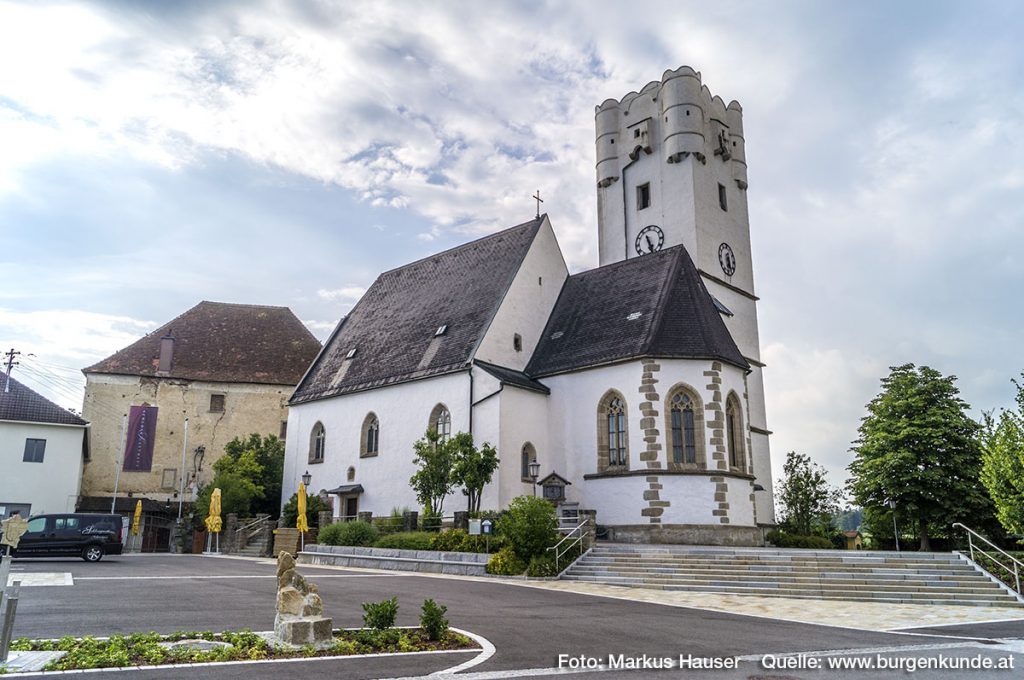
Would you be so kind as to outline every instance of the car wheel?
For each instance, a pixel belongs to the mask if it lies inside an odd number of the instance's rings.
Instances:
[[[104,553],[103,548],[97,545],[90,545],[83,550],[82,559],[88,562],[98,562],[103,557]]]

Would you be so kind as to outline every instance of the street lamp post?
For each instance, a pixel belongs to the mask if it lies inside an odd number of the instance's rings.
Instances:
[[[307,489],[307,495],[308,493],[308,488],[311,482],[311,475],[307,469],[306,471],[301,477],[302,483]]]
[[[896,505],[894,499],[890,499],[888,503],[892,510],[894,530],[894,535],[897,553],[900,553],[900,547],[899,543],[895,507],[896,509]]]
[[[528,464],[529,475],[532,480],[533,488],[533,494],[536,498],[536,485],[539,474],[540,464],[535,459]]]

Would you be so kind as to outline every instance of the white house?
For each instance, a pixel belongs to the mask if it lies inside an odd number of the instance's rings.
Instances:
[[[498,449],[501,465],[481,499],[484,509],[502,508],[517,496],[534,492],[527,463],[539,461],[542,479],[553,473],[567,482],[565,501],[594,511],[616,540],[734,544],[759,544],[762,526],[774,523],[770,470],[746,204],[747,183],[739,105],[712,97],[694,70],[684,66],[619,101],[609,100],[597,108],[599,268],[570,276],[547,215],[382,274],[337,327],[290,400],[284,501],[307,470],[312,478],[311,488],[336,495],[335,515],[418,507],[410,486],[413,444],[430,427],[445,435],[463,430]],[[465,507],[460,494],[446,500],[446,512]]]
[[[9,376],[0,373],[0,478],[0,517],[6,518],[15,510],[20,510],[23,517],[45,513],[74,512],[79,493],[86,439],[87,422],[69,411],[55,404]]]

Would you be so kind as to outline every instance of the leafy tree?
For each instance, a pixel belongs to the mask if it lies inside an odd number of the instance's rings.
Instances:
[[[1018,534],[1024,534],[1024,386],[1014,379],[1013,384],[1017,387],[1017,410],[1002,409],[997,420],[990,414],[985,414],[980,439],[982,454],[982,467],[981,478],[993,501],[997,519],[1007,531]]]
[[[410,484],[415,492],[418,500],[431,515],[441,515],[445,498],[457,484],[454,474],[455,458],[455,449],[452,445],[452,439],[443,442],[436,431],[432,428],[427,430],[424,436],[414,444],[414,462],[420,467],[410,480]]]
[[[804,536],[819,535],[825,536],[832,531],[832,517],[838,510],[841,493],[829,484],[826,470],[821,466],[812,462],[809,456],[791,451],[787,455],[784,467],[784,477],[776,483],[776,496],[780,504],[783,525],[786,530],[792,533]]]
[[[264,437],[254,433],[245,439],[236,437],[225,446],[225,454],[213,463],[214,477],[200,492],[194,507],[194,517],[200,521],[208,515],[210,498],[214,488],[220,488],[222,495],[222,516],[233,512],[244,518],[260,512],[275,516],[278,510],[283,471],[284,445],[275,435]]]
[[[922,551],[930,550],[930,535],[943,532],[956,521],[977,525],[991,515],[991,502],[980,483],[981,457],[977,437],[979,426],[965,414],[968,406],[959,396],[955,376],[946,377],[929,367],[906,364],[891,368],[891,373],[881,381],[883,391],[869,403],[853,448],[855,458],[848,468],[852,475],[849,490],[854,502],[862,506],[873,533],[883,535],[886,521],[891,526],[890,501],[894,501],[899,517],[913,521]]]
[[[499,461],[497,451],[485,441],[479,450],[474,445],[471,434],[459,432],[450,442],[454,449],[455,463],[454,471],[455,484],[463,486],[463,493],[467,498],[467,510],[471,513],[479,512],[483,488],[492,480],[493,474],[498,467]]]
[[[307,519],[309,526],[314,526],[318,525],[319,511],[331,511],[331,506],[322,500],[318,494],[307,494]],[[285,520],[285,527],[295,527],[298,514],[298,494],[294,493],[283,507],[281,513]]]
[[[214,464],[214,470],[220,464],[226,468],[234,466],[234,462],[239,460],[244,453],[250,452],[255,462],[259,467],[259,472],[250,468],[250,478],[254,483],[262,488],[262,494],[254,499],[253,513],[264,513],[277,517],[280,507],[285,451],[284,442],[274,435],[263,437],[256,433],[251,433],[247,439],[237,437],[225,446],[225,455]]]

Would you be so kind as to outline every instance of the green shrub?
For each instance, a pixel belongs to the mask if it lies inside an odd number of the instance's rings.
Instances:
[[[778,530],[773,530],[766,535],[766,540],[773,545],[783,548],[796,548],[822,550],[834,549],[835,547],[829,539],[818,536],[808,536],[794,535]]]
[[[465,529],[451,529],[436,534],[431,546],[432,550],[451,552],[492,553],[496,552],[506,545],[505,540],[499,536],[469,535]]]
[[[526,565],[516,554],[511,547],[506,546],[493,555],[489,560],[486,566],[486,572],[491,574],[500,575],[520,575],[526,570]]]
[[[370,602],[362,603],[362,607],[364,611],[363,621],[366,627],[379,631],[387,630],[393,627],[398,611],[398,605],[397,596],[390,599],[377,602]]]
[[[512,500],[507,512],[498,521],[497,530],[521,561],[527,562],[534,556],[541,555],[558,541],[558,522],[554,506],[544,499],[530,496],[521,496]]]
[[[420,624],[427,635],[428,639],[435,641],[442,639],[448,631],[449,622],[445,615],[447,611],[447,607],[442,605],[438,605],[431,599],[426,599],[423,604],[420,620]]]
[[[437,535],[431,532],[400,532],[382,536],[373,543],[373,547],[410,550],[433,550],[433,540]]]
[[[334,523],[319,530],[318,538],[319,543],[328,545],[347,546],[371,546],[378,537],[378,529],[369,523],[360,521]]]
[[[439,532],[441,528],[443,520],[443,516],[439,513],[432,513],[430,509],[425,507],[419,515],[419,529],[422,531]]]
[[[535,556],[530,560],[527,570],[527,575],[535,578],[558,576],[559,570],[556,566],[554,552],[547,552],[546,554]],[[559,561],[562,568],[568,565],[570,558],[566,557],[565,561]]]

